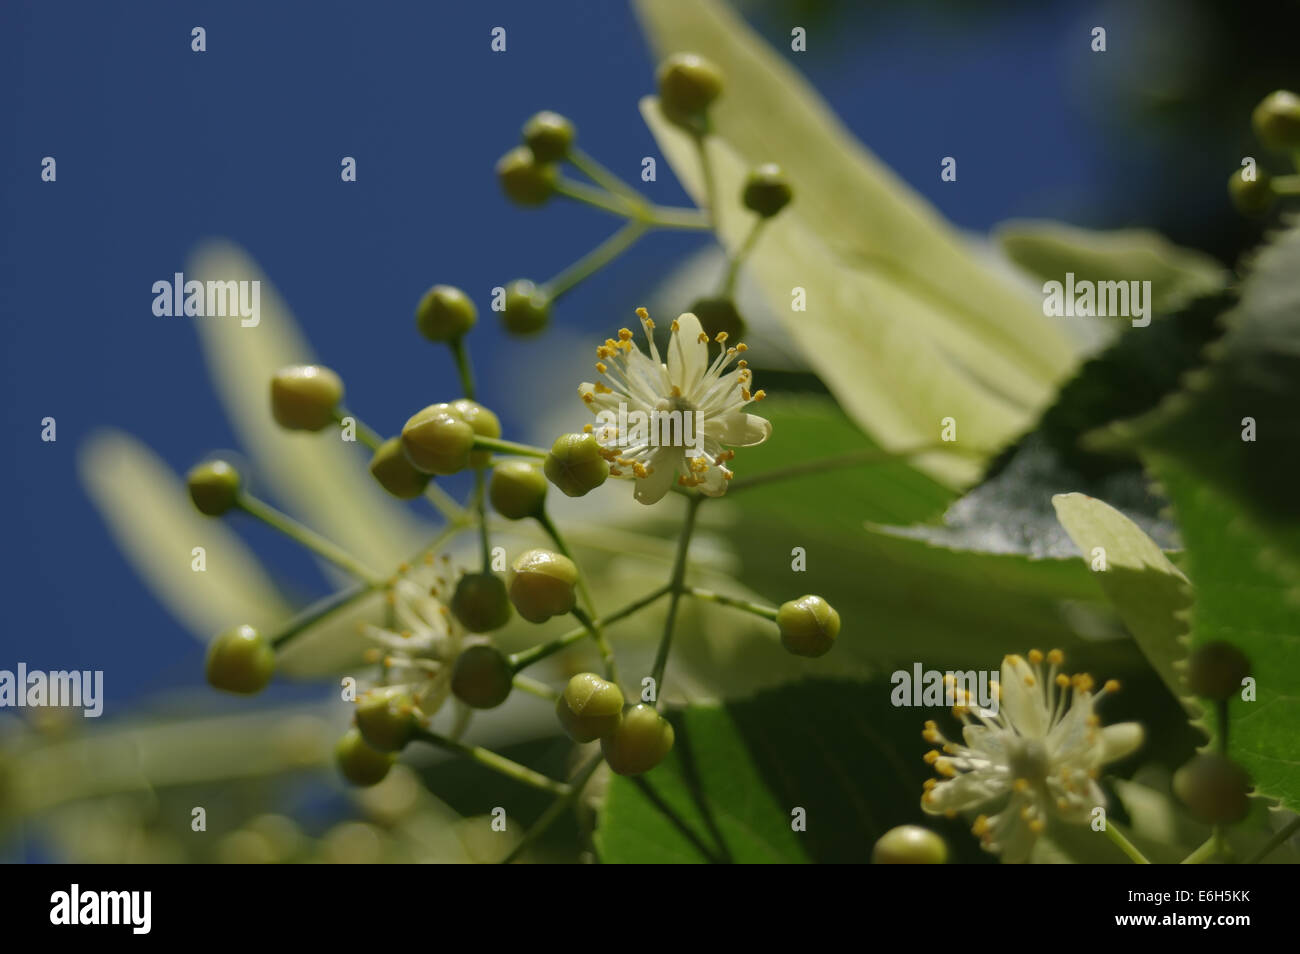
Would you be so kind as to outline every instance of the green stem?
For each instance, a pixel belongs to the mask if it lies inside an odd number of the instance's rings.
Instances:
[[[1217,850],[1217,842],[1215,836],[1212,836],[1180,862],[1180,864],[1199,864],[1203,863],[1208,859],[1214,856]]]
[[[343,418],[352,417],[358,440],[373,451],[377,451],[383,442],[383,438],[375,431],[364,424],[355,414],[343,407],[336,407],[333,413],[334,420],[342,425]]]
[[[515,861],[540,838],[578,796],[601,763],[604,756],[597,754],[582,767],[570,783],[568,792],[556,800],[547,808],[512,851],[503,859],[502,864],[508,864]]]
[[[708,156],[706,144],[706,132],[697,130],[691,133],[701,167],[705,190],[706,209],[710,226],[715,231],[720,229],[720,217],[718,213],[716,189],[712,166]]]
[[[478,522],[482,559],[482,569],[485,574],[491,571],[491,549],[489,528],[486,510],[487,495],[486,491],[485,472],[483,468],[477,468],[475,472],[475,504],[478,517]]]
[[[473,447],[480,450],[489,450],[512,456],[525,456],[539,458],[545,458],[548,454],[547,450],[520,443],[495,438],[491,438],[475,435]]]
[[[455,499],[438,485],[435,480],[430,480],[425,489],[425,496],[442,515],[451,523],[459,523],[465,521],[465,510]]]
[[[600,269],[606,266],[634,244],[649,228],[648,222],[640,219],[632,219],[594,249],[551,280],[543,284],[542,290],[550,299],[555,300]]]
[[[669,207],[655,205],[651,206],[646,216],[643,220],[649,225],[660,228],[673,229],[710,231],[712,227],[707,217],[698,210]]]
[[[1110,840],[1118,846],[1130,860],[1137,864],[1150,864],[1149,860],[1125,837],[1113,823],[1107,820],[1105,830]]]
[[[468,350],[463,336],[458,336],[451,341],[449,345],[454,357],[461,383],[464,396],[472,401],[475,397],[475,385],[472,367],[469,359]]]
[[[695,495],[687,502],[687,511],[679,539],[669,583],[670,601],[664,629],[654,662],[651,676],[658,708],[663,709],[664,695],[662,691],[663,677],[671,647],[678,607],[683,590],[683,583],[687,565],[687,556],[699,505],[703,498]]]
[[[775,608],[759,604],[746,600],[717,593],[713,591],[695,587],[684,587],[683,593],[695,598],[746,611],[755,615],[771,620],[775,620],[779,611]]]
[[[559,177],[554,185],[554,191],[561,195],[625,218],[635,217],[638,209],[630,206],[625,201],[580,182]]]
[[[630,202],[641,205],[646,203],[645,198],[634,188],[576,146],[571,146],[567,157],[572,164],[595,183],[613,194],[622,196]]]
[[[270,638],[270,643],[273,648],[280,649],[312,625],[329,615],[349,605],[375,590],[376,586],[371,583],[364,583],[336,592],[306,607],[290,620],[283,628]]]
[[[730,257],[727,270],[719,293],[720,297],[730,298],[733,294],[740,267],[752,250],[765,224],[768,220],[763,217],[756,217],[754,222],[742,244],[734,255]]]
[[[521,674],[516,674],[512,681],[514,687],[520,690],[552,703],[556,702],[560,698],[560,693],[543,682]]]
[[[421,741],[476,762],[505,776],[538,789],[562,796],[572,793],[570,786],[550,778],[496,753],[478,746],[470,746],[422,728],[417,728],[413,736],[414,741]]]
[[[613,650],[604,634],[602,625],[596,618],[595,604],[586,582],[585,575],[580,570],[576,582],[576,587],[580,602],[585,612],[575,607],[573,613],[589,630],[601,655],[605,670],[606,678],[616,684],[620,682]],[[567,546],[558,529],[544,508],[535,518],[551,538],[559,552],[577,565],[572,553]]]
[[[1251,864],[1257,864],[1261,862],[1274,850],[1300,831],[1300,817],[1297,817],[1271,837],[1268,842],[1244,863]]]
[[[588,629],[585,625],[548,642],[514,654],[508,657],[513,670],[517,672],[578,642],[590,634]],[[634,614],[669,592],[669,585],[663,585],[645,596],[602,618],[599,622],[602,627],[607,626]]]
[[[240,492],[235,504],[243,511],[285,534],[312,551],[374,587],[383,585],[383,580],[336,545],[287,515],[245,492]]]

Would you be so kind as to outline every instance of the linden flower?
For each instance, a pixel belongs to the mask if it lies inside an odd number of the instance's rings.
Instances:
[[[922,737],[943,749],[927,752],[926,759],[945,780],[927,780],[921,806],[927,813],[952,816],[958,811],[1000,805],[1000,811],[990,816],[979,814],[972,829],[987,851],[1001,854],[1005,862],[1026,861],[1038,835],[1045,830],[1049,815],[1071,824],[1087,823],[1094,808],[1105,804],[1105,797],[1096,781],[1101,767],[1138,749],[1144,736],[1140,724],[1132,722],[1102,727],[1094,709],[1099,699],[1120,687],[1113,679],[1094,695],[1092,678],[1084,673],[1071,676],[1057,671],[1064,657],[1058,649],[1046,654],[1032,649],[1027,658],[1008,654],[1001,664],[998,713],[971,706],[969,694],[960,694],[952,713],[962,721],[964,745],[951,742],[942,735],[932,720],[927,722]]]
[[[649,356],[633,343],[630,329],[620,329],[618,340],[609,339],[597,349],[597,368],[605,381],[580,385],[579,394],[601,423],[584,429],[594,434],[611,465],[610,475],[636,479],[635,499],[648,505],[657,502],[670,490],[675,476],[679,485],[699,488],[706,496],[722,496],[733,473],[725,465],[735,454],[725,447],[747,447],[763,443],[771,434],[771,422],[743,410],[766,396],[762,389],[751,393],[752,373],[741,356],[748,348],[742,342],[728,348],[724,331],[715,336],[721,350],[710,364],[708,338],[695,314],[685,313],[672,323],[666,364],[661,359],[653,337],[654,324],[644,307],[636,311],[646,333]]]
[[[359,627],[360,634],[378,647],[368,653],[368,660],[381,663],[380,685],[402,688],[410,693],[421,713],[427,717],[434,715],[450,696],[452,671],[456,657],[463,647],[464,635],[448,608],[438,597],[439,587],[447,585],[448,557],[443,557],[444,567],[439,570],[430,554],[416,569],[404,565],[385,591],[394,630],[364,622]]]

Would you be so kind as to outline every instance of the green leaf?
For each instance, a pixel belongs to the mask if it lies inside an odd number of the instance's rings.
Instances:
[[[723,861],[741,863],[866,862],[877,839],[893,826],[915,822],[944,833],[955,855],[964,860],[985,860],[961,823],[933,819],[921,813],[919,801],[924,779],[930,774],[921,758],[926,747],[919,736],[925,719],[921,712],[892,706],[888,680],[866,683],[821,679],[764,692],[725,707],[693,706],[672,715],[677,734],[673,753],[643,779],[652,796],[634,780],[613,776],[596,836],[597,850],[605,863],[693,863]],[[806,811],[807,831],[792,830],[793,809]]]
[[[1062,526],[1080,550],[1095,579],[1116,608],[1148,661],[1174,695],[1181,698],[1185,690],[1176,666],[1186,656],[1187,612],[1192,598],[1186,577],[1171,563],[1159,546],[1130,519],[1102,501],[1081,494],[1073,493],[1053,496],[1053,503]],[[1184,704],[1194,716],[1198,706],[1185,698]]]
[[[806,82],[722,4],[708,0],[687,4],[665,0],[639,0],[637,7],[657,57],[684,50],[700,53],[717,62],[726,76],[726,91],[711,113],[716,135],[707,140],[719,197],[719,238],[734,252],[747,234],[752,218],[738,203],[746,171],[762,162],[779,162],[794,183],[794,203],[766,226],[748,266],[809,362],[850,416],[883,446],[895,450],[937,441],[943,417],[956,417],[967,455],[940,451],[920,458],[915,465],[951,487],[966,484],[979,474],[978,460],[1028,428],[1078,360],[1063,327],[1045,318],[1034,299],[986,267],[924,201],[852,139]],[[706,195],[692,138],[663,118],[653,98],[643,101],[642,113],[679,179],[698,202]],[[792,312],[792,288],[806,290],[807,311]]]
[[[151,450],[131,436],[114,430],[98,433],[78,449],[78,469],[84,487],[103,517],[118,547],[134,569],[168,610],[195,636],[204,641],[231,625],[246,623],[265,630],[273,628],[291,613],[253,552],[219,520],[201,515],[195,508],[184,485]],[[193,571],[194,547],[204,548],[205,572]]]
[[[260,281],[260,323],[246,328],[237,320],[207,320],[198,322],[211,377],[241,443],[286,508],[378,572],[385,572],[417,549],[429,533],[414,516],[393,503],[367,471],[367,455],[356,445],[343,442],[332,428],[320,433],[287,432],[274,423],[269,407],[269,381],[282,366],[315,362],[286,305],[244,251],[230,244],[212,243],[199,248],[185,269],[201,281]],[[346,366],[338,369],[346,381]]]
[[[1102,231],[1082,229],[1053,222],[1028,220],[1007,222],[995,229],[994,237],[1011,260],[1041,280],[1063,282],[1067,272],[1073,272],[1076,281],[1151,281],[1152,311],[1159,316],[1179,310],[1198,297],[1221,290],[1226,284],[1229,274],[1213,257],[1177,246],[1147,228]]]
[[[1092,437],[1093,446],[1132,448],[1177,460],[1253,520],[1262,537],[1300,561],[1300,497],[1295,486],[1295,451],[1300,445],[1300,286],[1300,228],[1292,227],[1259,252],[1240,290],[1240,303],[1222,318],[1227,332],[1207,350],[1209,365],[1185,376],[1183,389],[1140,418],[1116,424]],[[1253,440],[1245,439],[1247,427],[1253,427]]]
[[[1230,751],[1252,774],[1258,795],[1274,798],[1293,811],[1300,808],[1300,752],[1296,744],[1296,726],[1300,724],[1300,609],[1300,564],[1269,543],[1266,534],[1222,490],[1202,482],[1181,461],[1153,453],[1147,457],[1149,467],[1168,493],[1186,544],[1185,566],[1197,596],[1191,617],[1192,645],[1222,640],[1237,646],[1250,658],[1257,691],[1257,702],[1231,701]]]

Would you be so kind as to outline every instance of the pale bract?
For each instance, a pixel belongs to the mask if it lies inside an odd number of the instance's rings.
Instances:
[[[1064,656],[1057,649],[1045,656],[1035,649],[1027,658],[1010,654],[1002,660],[998,712],[970,706],[957,688],[958,702],[952,712],[962,721],[962,744],[947,740],[932,721],[927,723],[922,737],[940,747],[925,756],[943,780],[928,780],[921,804],[926,813],[949,815],[968,810],[999,809],[994,815],[979,814],[972,828],[985,849],[1012,863],[1026,861],[1050,817],[1072,825],[1090,822],[1095,808],[1105,808],[1106,798],[1097,782],[1101,767],[1134,752],[1144,739],[1141,725],[1131,722],[1102,727],[1094,710],[1099,699],[1119,688],[1113,680],[1094,694],[1092,678],[1085,674],[1068,675],[1058,670]]]
[[[684,313],[672,323],[666,360],[662,359],[654,340],[654,324],[645,309],[638,309],[648,343],[648,355],[633,342],[630,329],[620,329],[618,340],[609,339],[597,349],[597,370],[604,380],[580,385],[579,394],[598,419],[597,425],[589,426],[610,465],[610,475],[636,480],[635,499],[647,505],[661,500],[675,482],[713,497],[722,496],[733,473],[726,465],[735,455],[731,448],[759,445],[771,435],[771,422],[744,409],[765,397],[763,390],[752,391],[752,373],[742,355],[747,349],[743,342],[729,347],[725,332],[717,336],[719,354],[710,362],[708,338],[695,314]]]

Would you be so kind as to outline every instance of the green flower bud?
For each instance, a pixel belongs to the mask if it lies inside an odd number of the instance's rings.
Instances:
[[[269,683],[275,668],[274,651],[267,641],[251,626],[241,624],[218,635],[209,646],[206,662],[206,677],[209,684],[217,689],[240,694],[254,694],[260,692]]]
[[[552,195],[556,178],[555,168],[551,165],[538,162],[530,149],[524,145],[507,152],[497,163],[496,171],[500,184],[507,197],[519,205],[536,206],[545,203]]]
[[[1257,135],[1264,144],[1272,148],[1289,150],[1300,148],[1300,98],[1293,91],[1279,90],[1270,94],[1259,103],[1252,114],[1252,122]]]
[[[570,612],[575,604],[575,587],[578,577],[577,566],[567,557],[545,549],[534,549],[526,552],[515,560],[510,577],[509,590],[510,600],[523,618],[534,623],[541,623],[554,616]]]
[[[552,111],[542,111],[530,118],[523,126],[523,138],[538,163],[550,163],[565,158],[576,136],[575,128],[569,119]]]
[[[400,436],[386,440],[375,452],[369,466],[370,471],[377,481],[391,494],[401,499],[413,499],[423,495],[430,480],[430,476],[417,470],[406,457]]]
[[[1239,693],[1243,682],[1251,673],[1250,661],[1239,649],[1227,642],[1217,641],[1200,646],[1191,653],[1186,674],[1187,685],[1194,694],[1216,700],[1226,700]]]
[[[544,475],[567,496],[580,497],[603,484],[609,475],[609,467],[594,436],[586,433],[572,433],[558,437],[544,461]]]
[[[334,421],[334,412],[344,394],[343,383],[337,374],[329,368],[317,365],[297,365],[283,368],[276,372],[271,381],[271,400],[273,417],[279,425],[289,430],[319,431]]]
[[[697,120],[723,91],[724,79],[722,73],[712,62],[696,54],[680,53],[672,55],[660,65],[657,75],[659,98],[665,115],[677,122]]]
[[[426,407],[410,417],[403,427],[401,435],[402,446],[408,460],[417,469],[426,473],[445,475],[453,474],[468,467],[475,434],[473,428],[453,405],[441,403]]]
[[[509,333],[519,336],[529,336],[537,333],[544,329],[549,320],[551,302],[548,296],[531,281],[524,279],[517,279],[505,287],[505,306],[502,316],[503,325]]]
[[[209,516],[220,516],[236,505],[241,482],[239,473],[229,462],[217,459],[203,462],[191,469],[187,476],[187,485],[192,501],[200,512]]]
[[[1173,790],[1195,818],[1206,824],[1226,824],[1240,821],[1248,814],[1250,807],[1249,791],[1252,785],[1246,771],[1228,758],[1216,753],[1199,754],[1175,772],[1173,779]]]
[[[743,203],[750,210],[765,218],[771,218],[781,211],[792,199],[792,188],[780,166],[773,163],[767,163],[759,166],[750,172],[746,179],[742,194]]]
[[[612,771],[620,775],[631,776],[643,774],[658,765],[672,749],[675,736],[673,726],[651,706],[639,703],[624,713],[615,731],[601,740],[602,752]]]
[[[421,334],[432,342],[450,342],[466,334],[477,321],[477,310],[471,299],[460,289],[452,286],[439,284],[429,289],[418,304],[416,312],[416,323]]]
[[[725,333],[733,343],[745,335],[746,325],[743,318],[739,313],[733,301],[729,298],[700,298],[689,309],[699,320],[704,331],[712,342],[719,333]]]
[[[810,657],[819,657],[831,649],[840,629],[840,616],[821,596],[805,595],[797,600],[784,603],[779,609],[776,619],[783,646],[792,654]]]
[[[1269,210],[1276,199],[1269,174],[1262,169],[1257,169],[1253,180],[1244,179],[1241,170],[1230,174],[1228,186],[1230,197],[1238,211],[1247,215],[1261,215]]]
[[[470,399],[464,398],[451,402],[451,406],[470,426],[476,436],[498,439],[502,432],[499,420],[492,411]],[[477,450],[469,454],[469,466],[476,468],[485,467],[490,460],[491,452],[486,450]]]
[[[410,740],[418,725],[419,719],[412,697],[406,690],[396,687],[379,687],[365,692],[358,698],[355,719],[357,729],[371,747],[382,752],[399,752]]]
[[[494,646],[480,644],[468,647],[457,658],[453,669],[451,686],[453,694],[465,704],[477,709],[489,709],[501,705],[511,693],[514,672],[508,659]]]
[[[394,757],[389,753],[381,752],[368,745],[359,730],[351,727],[338,741],[335,751],[336,762],[342,775],[352,784],[365,787],[376,785],[386,777],[394,762]]]
[[[875,844],[872,855],[872,864],[946,864],[948,852],[946,844],[939,835],[925,828],[914,825],[902,825],[894,828],[884,834]]]
[[[450,604],[450,609],[460,623],[470,632],[479,633],[488,632],[504,626],[510,619],[511,609],[505,583],[492,572],[466,574],[459,580]]]
[[[556,704],[557,716],[566,733],[576,742],[585,743],[611,735],[619,726],[625,701],[619,686],[587,671],[572,677]]]
[[[533,465],[524,461],[505,461],[494,467],[488,490],[490,503],[498,513],[510,520],[518,520],[538,515],[543,511],[547,489],[547,481],[541,472]]]

